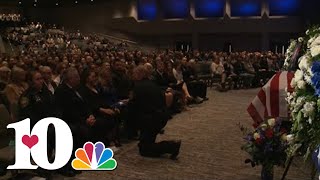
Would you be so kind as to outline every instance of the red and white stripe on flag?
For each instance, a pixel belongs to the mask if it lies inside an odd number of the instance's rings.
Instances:
[[[293,92],[293,88],[290,85],[291,81],[294,76],[293,72],[282,71],[284,72],[278,72],[269,80],[265,86],[263,86],[257,95],[253,100],[247,109],[248,112],[254,121],[257,126],[267,118],[274,118],[279,117],[288,118],[288,105],[286,101],[287,93],[285,89],[289,92]]]

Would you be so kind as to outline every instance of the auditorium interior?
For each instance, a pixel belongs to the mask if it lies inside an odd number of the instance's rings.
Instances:
[[[50,179],[115,179],[152,180],[163,179],[178,180],[182,179],[221,180],[303,180],[319,178],[320,165],[315,156],[309,159],[297,151],[295,135],[295,117],[303,118],[302,114],[296,115],[290,100],[303,92],[309,91],[308,87],[314,84],[316,94],[320,95],[320,86],[316,79],[320,74],[314,67],[304,71],[305,66],[311,66],[310,61],[302,62],[304,57],[320,58],[320,0],[314,0],[30,0],[0,0],[0,179],[35,180]],[[43,119],[51,117],[58,118],[69,127],[73,138],[70,159],[62,160],[58,158],[63,151],[57,135],[61,130],[54,124],[47,125],[45,164],[64,164],[57,168],[46,168],[36,155],[37,148],[45,138],[32,134]],[[18,146],[29,152],[31,162],[37,169],[24,168],[16,169],[7,168],[22,161]],[[112,153],[104,163],[108,168],[103,169],[98,156],[98,142],[103,143],[105,148]],[[30,124],[27,135],[20,137],[18,131],[18,123],[26,119]],[[309,118],[306,105],[302,111],[304,118]],[[91,156],[85,142],[92,142]],[[84,157],[80,157],[78,150],[85,152]],[[92,153],[97,156],[92,160]],[[320,106],[319,99],[315,105]],[[76,164],[75,160],[84,166]]]

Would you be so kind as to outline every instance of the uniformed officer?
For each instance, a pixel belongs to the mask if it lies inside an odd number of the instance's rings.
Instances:
[[[27,79],[29,87],[22,95],[19,100],[18,120],[23,120],[29,118],[31,122],[31,129],[39,120],[49,117],[57,117],[57,113],[53,96],[49,90],[44,86],[44,81],[40,72],[36,71],[32,71],[27,75]],[[54,162],[52,157],[55,144],[55,132],[53,126],[49,126],[48,131],[48,144],[47,146],[48,158],[50,162]],[[36,171],[40,176],[47,177],[51,176],[50,172],[40,168]]]
[[[27,79],[29,84],[29,88],[26,91],[21,97],[19,101],[18,121],[19,120],[23,120],[27,118],[30,118],[31,122],[31,127],[32,127],[40,120],[47,117],[56,117],[57,113],[56,110],[53,96],[47,88],[45,88],[43,79],[41,73],[37,71],[33,71],[28,74]]]
[[[135,80],[135,86],[133,89],[132,95],[129,106],[129,111],[132,112],[132,116],[136,119],[140,127],[141,132],[140,136],[139,149],[140,155],[148,157],[158,157],[164,154],[171,154],[170,159],[177,159],[180,149],[181,141],[166,141],[156,142],[156,138],[158,134],[165,126],[169,117],[166,108],[164,95],[160,87],[151,80],[148,79],[149,75],[147,69],[142,65],[141,65],[134,69],[133,76]]]

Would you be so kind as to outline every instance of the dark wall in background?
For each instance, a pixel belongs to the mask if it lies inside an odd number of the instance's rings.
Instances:
[[[305,31],[305,24],[318,22],[320,11],[314,10],[320,6],[315,7],[313,3],[320,3],[315,0],[310,0],[311,3],[304,4],[303,8],[310,8],[310,11],[304,10],[303,17],[287,17],[269,18],[265,16],[258,18],[216,18],[195,20],[191,17],[185,20],[176,20],[172,21],[159,19],[149,22],[142,22],[138,21],[133,17],[137,17],[136,4],[136,0],[97,0],[92,4],[88,3],[84,4],[79,1],[79,5],[70,5],[58,7],[39,7],[35,8],[31,6],[24,8],[24,12],[31,20],[51,23],[63,26],[67,29],[71,29],[75,30],[79,29],[85,32],[94,32],[107,34],[134,41],[151,46],[163,48],[174,48],[177,42],[192,42],[192,47],[199,49],[211,49],[222,50],[226,43],[231,43],[234,50],[273,50],[272,44],[288,44],[290,38],[295,38],[300,35]]]

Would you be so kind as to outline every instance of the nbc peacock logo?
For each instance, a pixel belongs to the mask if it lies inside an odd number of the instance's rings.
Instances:
[[[72,161],[72,167],[76,170],[105,170],[109,171],[114,170],[117,166],[117,162],[113,157],[114,153],[113,152],[110,148],[105,148],[105,146],[102,142],[98,142],[94,144],[92,142],[88,142],[84,144],[83,148],[78,148],[75,153],[76,158]]]

